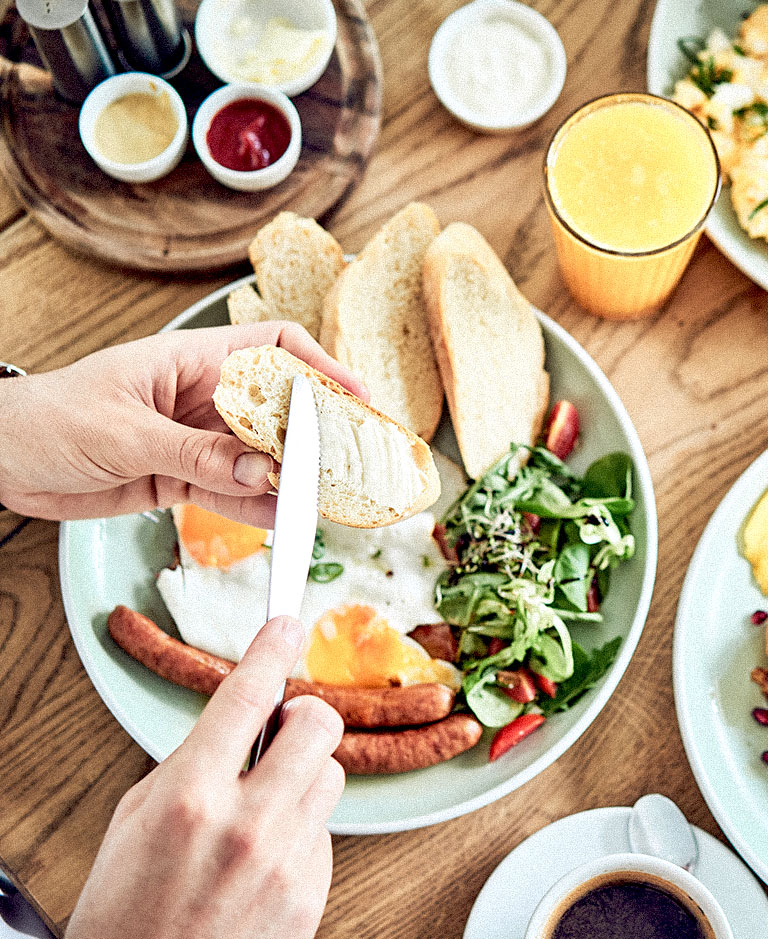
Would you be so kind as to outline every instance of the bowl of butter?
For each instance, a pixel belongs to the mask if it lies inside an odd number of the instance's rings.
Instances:
[[[254,83],[276,89],[289,96],[298,95],[315,83],[326,69],[336,42],[337,22],[332,0],[202,0],[195,19],[195,40],[201,57],[210,71],[225,83]]]

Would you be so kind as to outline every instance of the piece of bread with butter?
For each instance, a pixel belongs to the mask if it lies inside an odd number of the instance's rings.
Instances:
[[[256,277],[256,289],[247,284],[232,292],[227,299],[231,322],[240,324],[270,320],[289,320],[303,325],[316,340],[319,336],[324,298],[345,266],[343,251],[335,239],[313,219],[300,217],[288,211],[280,213],[259,231],[249,246],[249,255]]]
[[[430,338],[422,291],[422,264],[426,250],[440,230],[439,222],[429,206],[412,202],[391,218],[341,274],[325,300],[320,341],[327,352],[359,376],[370,389],[372,405],[425,439],[430,440],[436,431],[442,411],[443,392]]]
[[[545,349],[541,329],[531,304],[521,294],[500,259],[478,231],[466,223],[454,223],[447,226],[426,251],[423,269],[424,293],[432,337],[453,424],[465,468],[470,477],[477,479],[507,451],[511,442],[534,445],[540,433],[549,395],[549,377],[544,368]]]
[[[220,380],[213,397],[216,408],[233,432],[245,443],[281,462],[293,378],[301,373],[311,380],[319,420],[320,454],[319,513],[324,517],[348,526],[362,528],[382,527],[412,516],[432,505],[440,496],[440,480],[428,443],[357,398],[343,387],[283,349],[270,345],[233,351],[222,364]],[[270,474],[270,481],[277,487],[280,474]]]

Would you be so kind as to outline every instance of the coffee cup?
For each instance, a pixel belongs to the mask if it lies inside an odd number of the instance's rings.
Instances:
[[[530,920],[524,939],[567,939],[586,935],[598,939],[627,935],[624,924],[628,921],[639,923],[644,915],[656,931],[644,933],[638,931],[637,935],[666,935],[689,939],[733,939],[733,934],[721,907],[707,888],[691,874],[671,862],[648,855],[626,853],[606,856],[581,865],[559,880],[543,897]],[[670,923],[668,933],[661,932],[661,924],[666,920]]]

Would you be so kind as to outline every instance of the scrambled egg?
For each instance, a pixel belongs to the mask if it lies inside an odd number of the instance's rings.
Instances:
[[[768,238],[768,4],[761,4],[742,24],[737,38],[731,41],[720,28],[713,30],[703,48],[693,52],[690,41],[683,40],[680,44],[693,63],[688,76],[675,84],[673,99],[692,113],[709,128],[719,156],[725,179],[731,183],[731,199],[740,223],[752,238]]]

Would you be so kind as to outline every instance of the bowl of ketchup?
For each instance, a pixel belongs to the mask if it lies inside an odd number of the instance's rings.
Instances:
[[[192,133],[193,144],[201,160],[210,174],[225,186],[242,191],[254,191],[272,187],[286,178],[296,165],[301,149],[301,125],[298,113],[286,95],[274,89],[249,83],[226,85],[211,94],[200,106],[193,122]]]

